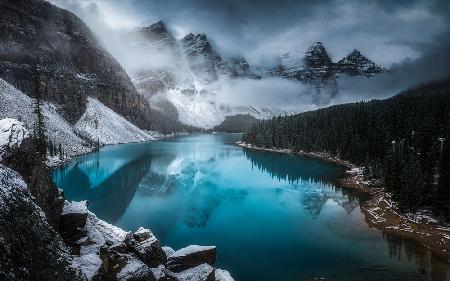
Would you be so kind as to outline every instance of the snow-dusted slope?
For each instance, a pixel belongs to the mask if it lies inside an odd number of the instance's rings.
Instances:
[[[80,137],[78,132],[63,118],[58,114],[56,109],[52,104],[46,103],[43,108],[43,113],[45,117],[45,122],[48,138],[57,145],[61,144],[66,155],[70,157],[80,154],[89,152],[93,147]],[[0,78],[0,94],[1,98],[0,103],[0,119],[7,118],[14,118],[23,122],[28,129],[32,133],[36,117],[33,108],[33,100],[29,97]]]
[[[155,132],[146,132],[138,128],[94,98],[88,98],[88,103],[86,111],[74,126],[69,123],[57,112],[57,108],[53,105],[49,103],[45,103],[43,108],[44,120],[47,132],[47,137],[57,146],[61,144],[65,155],[70,158],[74,156],[92,151],[94,148],[94,144],[99,138],[100,144],[109,144],[135,142],[153,140],[161,135]],[[32,133],[36,117],[33,108],[33,99],[29,97],[0,78],[0,119],[7,118],[13,118],[19,120],[24,123],[27,129]],[[98,132],[95,128],[96,120],[98,123]]]
[[[92,140],[98,140],[102,144],[109,144],[133,142],[138,142],[150,140],[153,140],[159,135],[154,132],[146,132],[140,129],[112,110],[93,98],[88,98],[88,104],[85,112],[77,122],[74,127],[86,137]]]
[[[29,131],[25,127],[23,123],[11,118],[7,118],[3,119],[0,119],[0,161],[2,156],[6,151],[15,147],[19,146],[25,138],[29,137]]]

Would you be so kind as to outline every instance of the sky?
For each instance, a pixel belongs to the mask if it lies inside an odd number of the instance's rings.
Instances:
[[[176,38],[180,39],[189,33],[205,33],[213,47],[223,57],[243,56],[251,65],[266,66],[273,64],[277,57],[287,52],[296,52],[304,53],[311,44],[317,41],[322,41],[333,61],[337,61],[355,49],[382,66],[393,70],[388,74],[380,75],[373,79],[358,80],[348,79],[341,82],[344,88],[340,96],[333,103],[338,103],[388,97],[400,91],[415,85],[450,76],[450,0],[373,0],[369,1],[353,0],[327,0],[317,1],[295,0],[284,1],[256,0],[49,0],[55,4],[71,11],[83,19],[104,43],[107,49],[127,68],[131,59],[117,31],[124,31],[163,20]],[[228,101],[233,93],[239,93],[238,98],[242,98],[244,89],[249,100],[260,101],[261,90],[267,89],[267,106],[271,103],[272,92],[277,88],[277,99],[291,105],[292,97],[299,101],[297,92],[304,93],[301,86],[295,86],[290,82],[273,80],[271,81],[235,81],[229,85],[224,85]],[[138,61],[143,64],[165,65],[169,62],[160,54],[150,54],[145,56],[141,54]],[[148,62],[143,57],[151,58]]]

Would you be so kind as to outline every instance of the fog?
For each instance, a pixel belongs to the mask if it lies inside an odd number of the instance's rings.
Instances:
[[[179,39],[190,32],[207,34],[209,41],[222,57],[244,56],[251,65],[266,67],[274,63],[276,57],[286,52],[298,51],[302,53],[315,41],[322,41],[334,62],[338,60],[356,48],[378,64],[390,69],[389,73],[382,74],[370,79],[363,79],[350,77],[339,79],[340,93],[333,99],[324,101],[313,95],[308,87],[299,82],[281,79],[264,79],[260,80],[244,79],[221,79],[207,87],[216,94],[218,102],[240,105],[245,104],[282,108],[288,111],[303,111],[330,104],[384,98],[389,97],[409,87],[434,80],[446,78],[450,76],[450,46],[449,39],[450,5],[448,1],[319,1],[245,1],[212,1],[200,0],[196,1],[90,0],[81,1],[71,0],[51,0],[55,4],[71,11],[83,19],[98,37],[104,46],[123,66],[130,75],[141,69],[167,69],[181,76],[185,70],[178,67],[180,58],[169,51],[156,51],[143,44],[130,46],[131,41],[143,41],[136,38],[130,41],[129,32],[138,26],[147,25],[163,19],[173,35]]]

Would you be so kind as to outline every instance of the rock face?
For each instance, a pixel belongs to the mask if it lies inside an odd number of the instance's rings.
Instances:
[[[35,204],[25,182],[18,173],[14,172],[0,164],[0,280],[86,280],[81,272],[73,267],[73,259],[68,253],[64,244],[61,238],[47,222],[42,210]]]
[[[60,220],[58,231],[63,239],[66,245],[70,247],[73,254],[80,254],[80,248],[77,242],[78,240],[87,234],[84,226],[86,225],[88,212],[87,208],[86,201],[83,201],[69,205],[65,205]]]

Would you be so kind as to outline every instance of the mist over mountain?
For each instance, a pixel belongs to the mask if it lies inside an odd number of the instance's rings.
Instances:
[[[295,1],[275,5],[269,1],[236,5],[233,1],[211,3],[203,1],[162,3],[151,1],[72,1],[52,0],[57,4],[72,11],[86,21],[106,48],[122,65],[130,76],[141,95],[145,97],[156,110],[190,125],[201,127],[211,127],[221,122],[229,114],[252,114],[259,119],[279,114],[294,113],[339,103],[388,97],[403,89],[411,87],[422,81],[438,80],[449,76],[448,56],[449,43],[446,35],[448,31],[448,4],[444,1],[414,1],[404,5],[391,4],[381,1],[365,4],[351,1],[344,3],[329,1],[325,4],[314,4]],[[264,20],[263,16],[272,13],[283,16]]]

